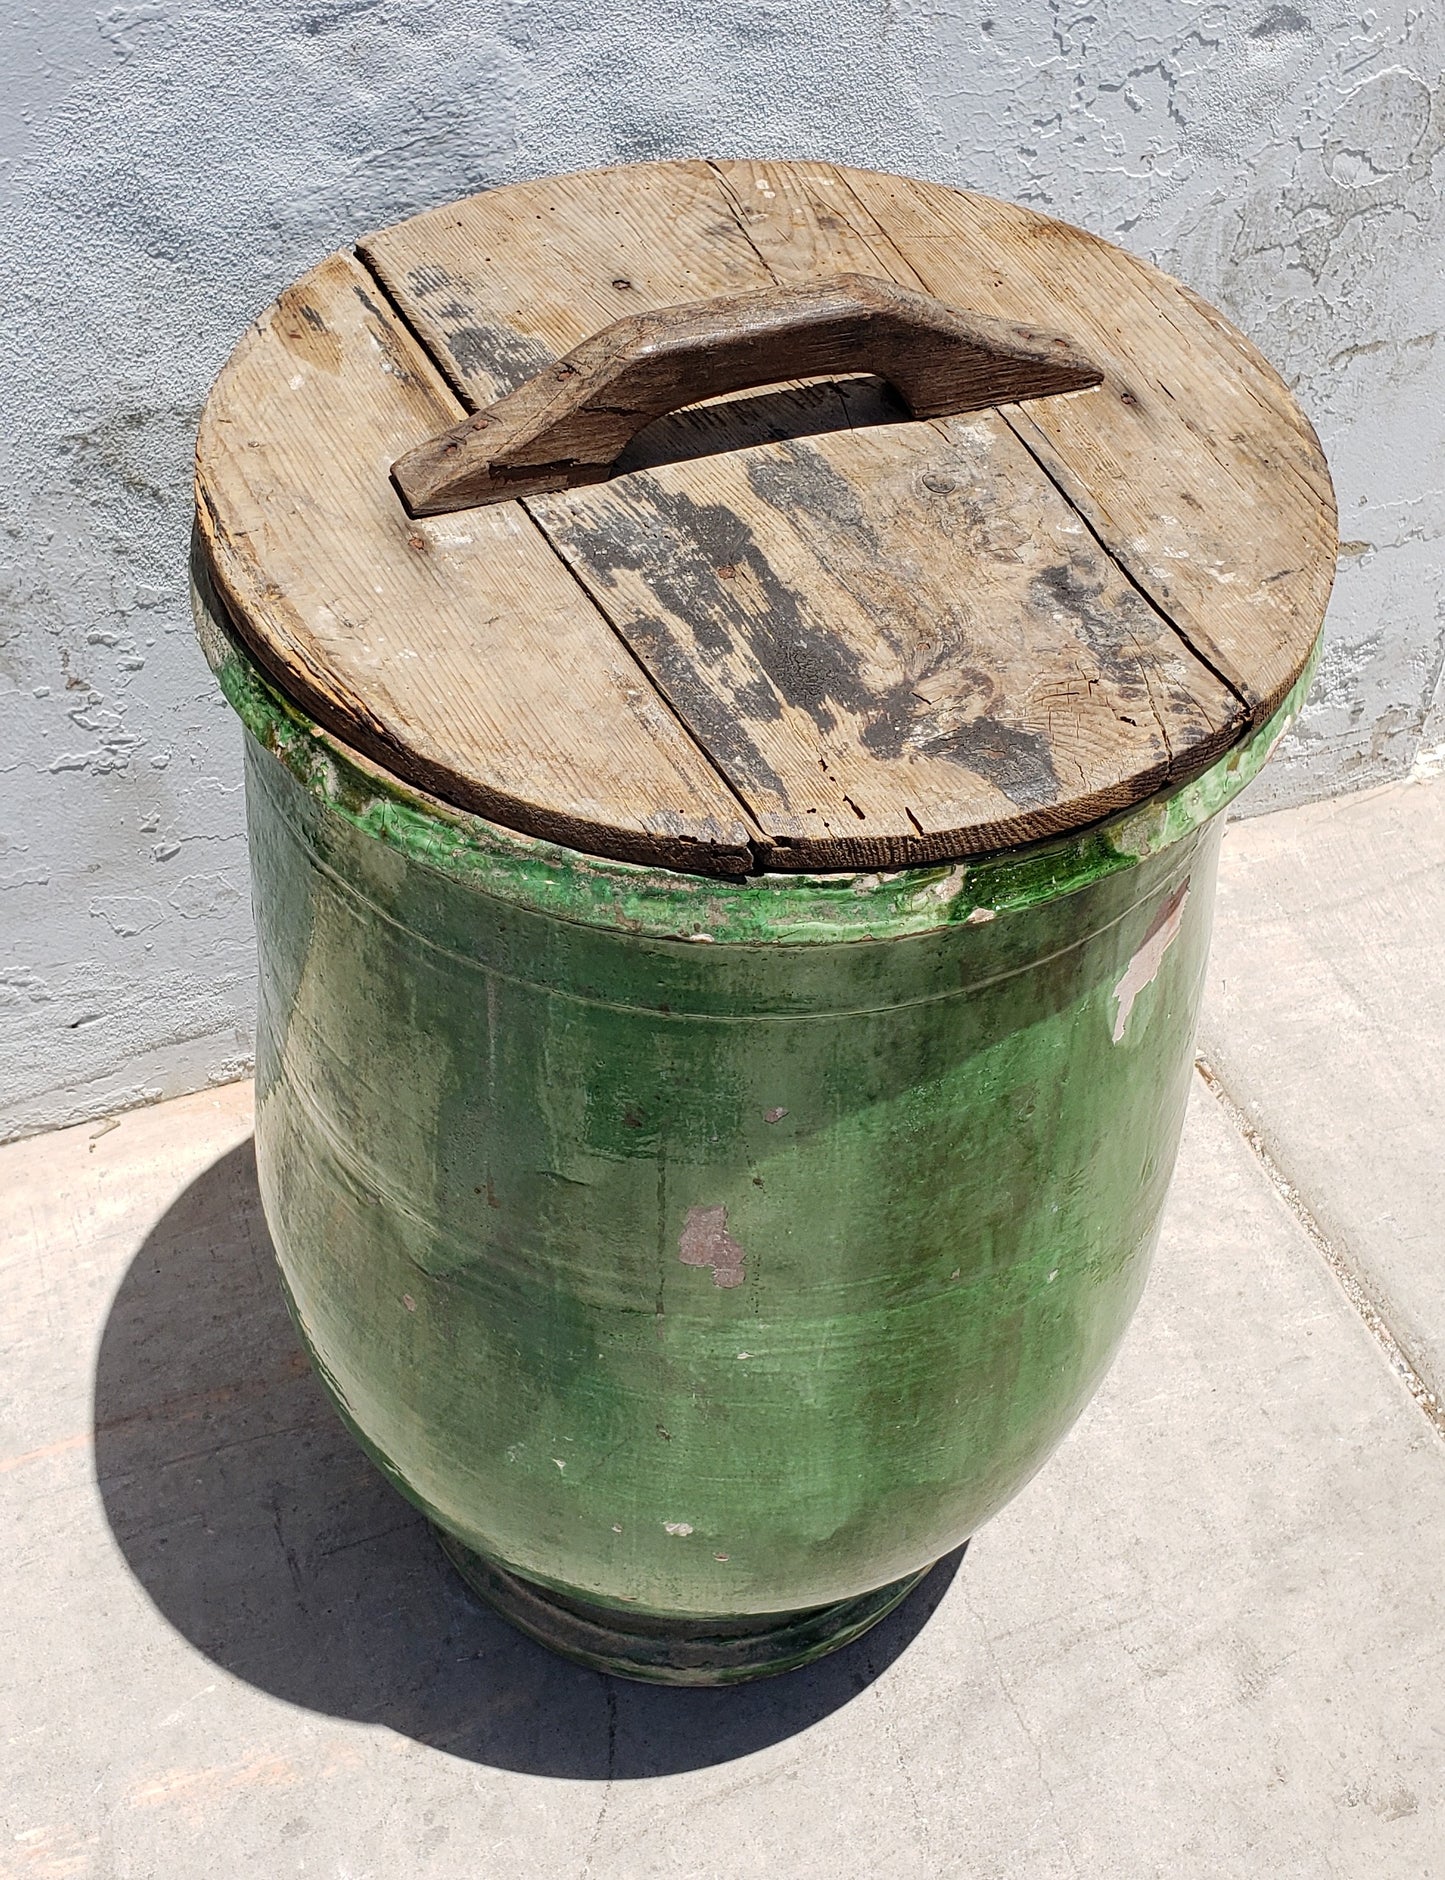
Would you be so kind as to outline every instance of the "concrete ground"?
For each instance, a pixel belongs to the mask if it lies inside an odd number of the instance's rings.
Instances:
[[[472,1604],[440,1562],[423,1526],[350,1447],[296,1351],[270,1271],[249,1146],[249,1088],[238,1085],[0,1150],[3,1372],[0,1873],[7,1880],[201,1880],[312,1874],[342,1880],[647,1880],[1165,1877],[1379,1880],[1445,1876],[1445,1424],[1434,1398],[1445,1372],[1445,972],[1445,783],[1401,786],[1234,826],[1228,836],[1201,1071],[1154,1278],[1118,1364],[1084,1420],[1032,1486],[875,1634],[812,1670],[738,1692],[667,1692],[611,1681],[557,1661]]]

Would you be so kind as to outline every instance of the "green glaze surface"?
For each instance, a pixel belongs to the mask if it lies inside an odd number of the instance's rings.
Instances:
[[[582,857],[441,807],[345,751],[273,693],[202,608],[206,649],[248,731],[248,802],[261,965],[257,1145],[264,1200],[293,1311],[328,1390],[369,1453],[456,1543],[502,1571],[644,1631],[847,1603],[916,1574],[998,1510],[1047,1458],[1102,1378],[1141,1291],[1179,1139],[1206,955],[1220,810],[1255,772],[1297,708],[1308,673],[1277,718],[1199,780],[1073,837],[947,869],[725,883]]]

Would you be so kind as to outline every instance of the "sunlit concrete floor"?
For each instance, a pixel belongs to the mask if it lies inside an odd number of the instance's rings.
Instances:
[[[1020,1498],[873,1635],[809,1671],[736,1692],[670,1692],[616,1682],[557,1661],[472,1603],[441,1562],[425,1527],[353,1450],[312,1381],[281,1308],[253,1180],[249,1087],[240,1084],[0,1150],[0,1410],[1,1875],[7,1880],[200,1880],[299,1875],[351,1880],[917,1876],[1414,1880],[1445,1873],[1445,1437],[1434,1397],[1445,1369],[1445,970],[1445,783],[1405,785],[1236,825],[1228,832],[1200,1077],[1153,1280],[1115,1370],[1074,1434]]]

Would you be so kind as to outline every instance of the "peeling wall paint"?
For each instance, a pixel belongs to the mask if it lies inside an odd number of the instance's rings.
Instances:
[[[986,188],[1070,218],[1159,261],[1223,306],[1284,369],[1320,428],[1338,480],[1346,548],[1316,698],[1252,796],[1255,809],[1407,774],[1418,753],[1445,747],[1445,585],[1438,579],[1445,395],[1442,151],[1445,14],[1425,5],[1134,0],[1132,5],[1020,0],[646,0],[122,0],[14,0],[0,24],[12,108],[0,137],[0,180],[11,278],[0,338],[4,473],[0,480],[0,1138],[240,1075],[249,1064],[253,971],[237,731],[192,642],[184,580],[192,428],[211,379],[245,324],[289,279],[356,233],[473,187],[591,163],[677,154],[823,154]]]

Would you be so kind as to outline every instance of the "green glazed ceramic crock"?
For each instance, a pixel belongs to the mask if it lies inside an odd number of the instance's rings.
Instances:
[[[197,613],[206,652],[246,730],[248,815],[261,957],[256,1152],[266,1213],[295,1322],[335,1406],[378,1467],[428,1516],[465,1579],[523,1629],[569,1656],[617,1674],[675,1683],[731,1683],[800,1665],[858,1635],[1013,1496],[1053,1451],[1105,1373],[1143,1287],[1180,1136],[1206,953],[1221,816],[1297,713],[1309,669],[1274,716],[1196,779],[1075,834],[963,864],[881,873],[713,880],[584,855],[505,830],[403,785],[332,738],[266,683],[200,591]]]

